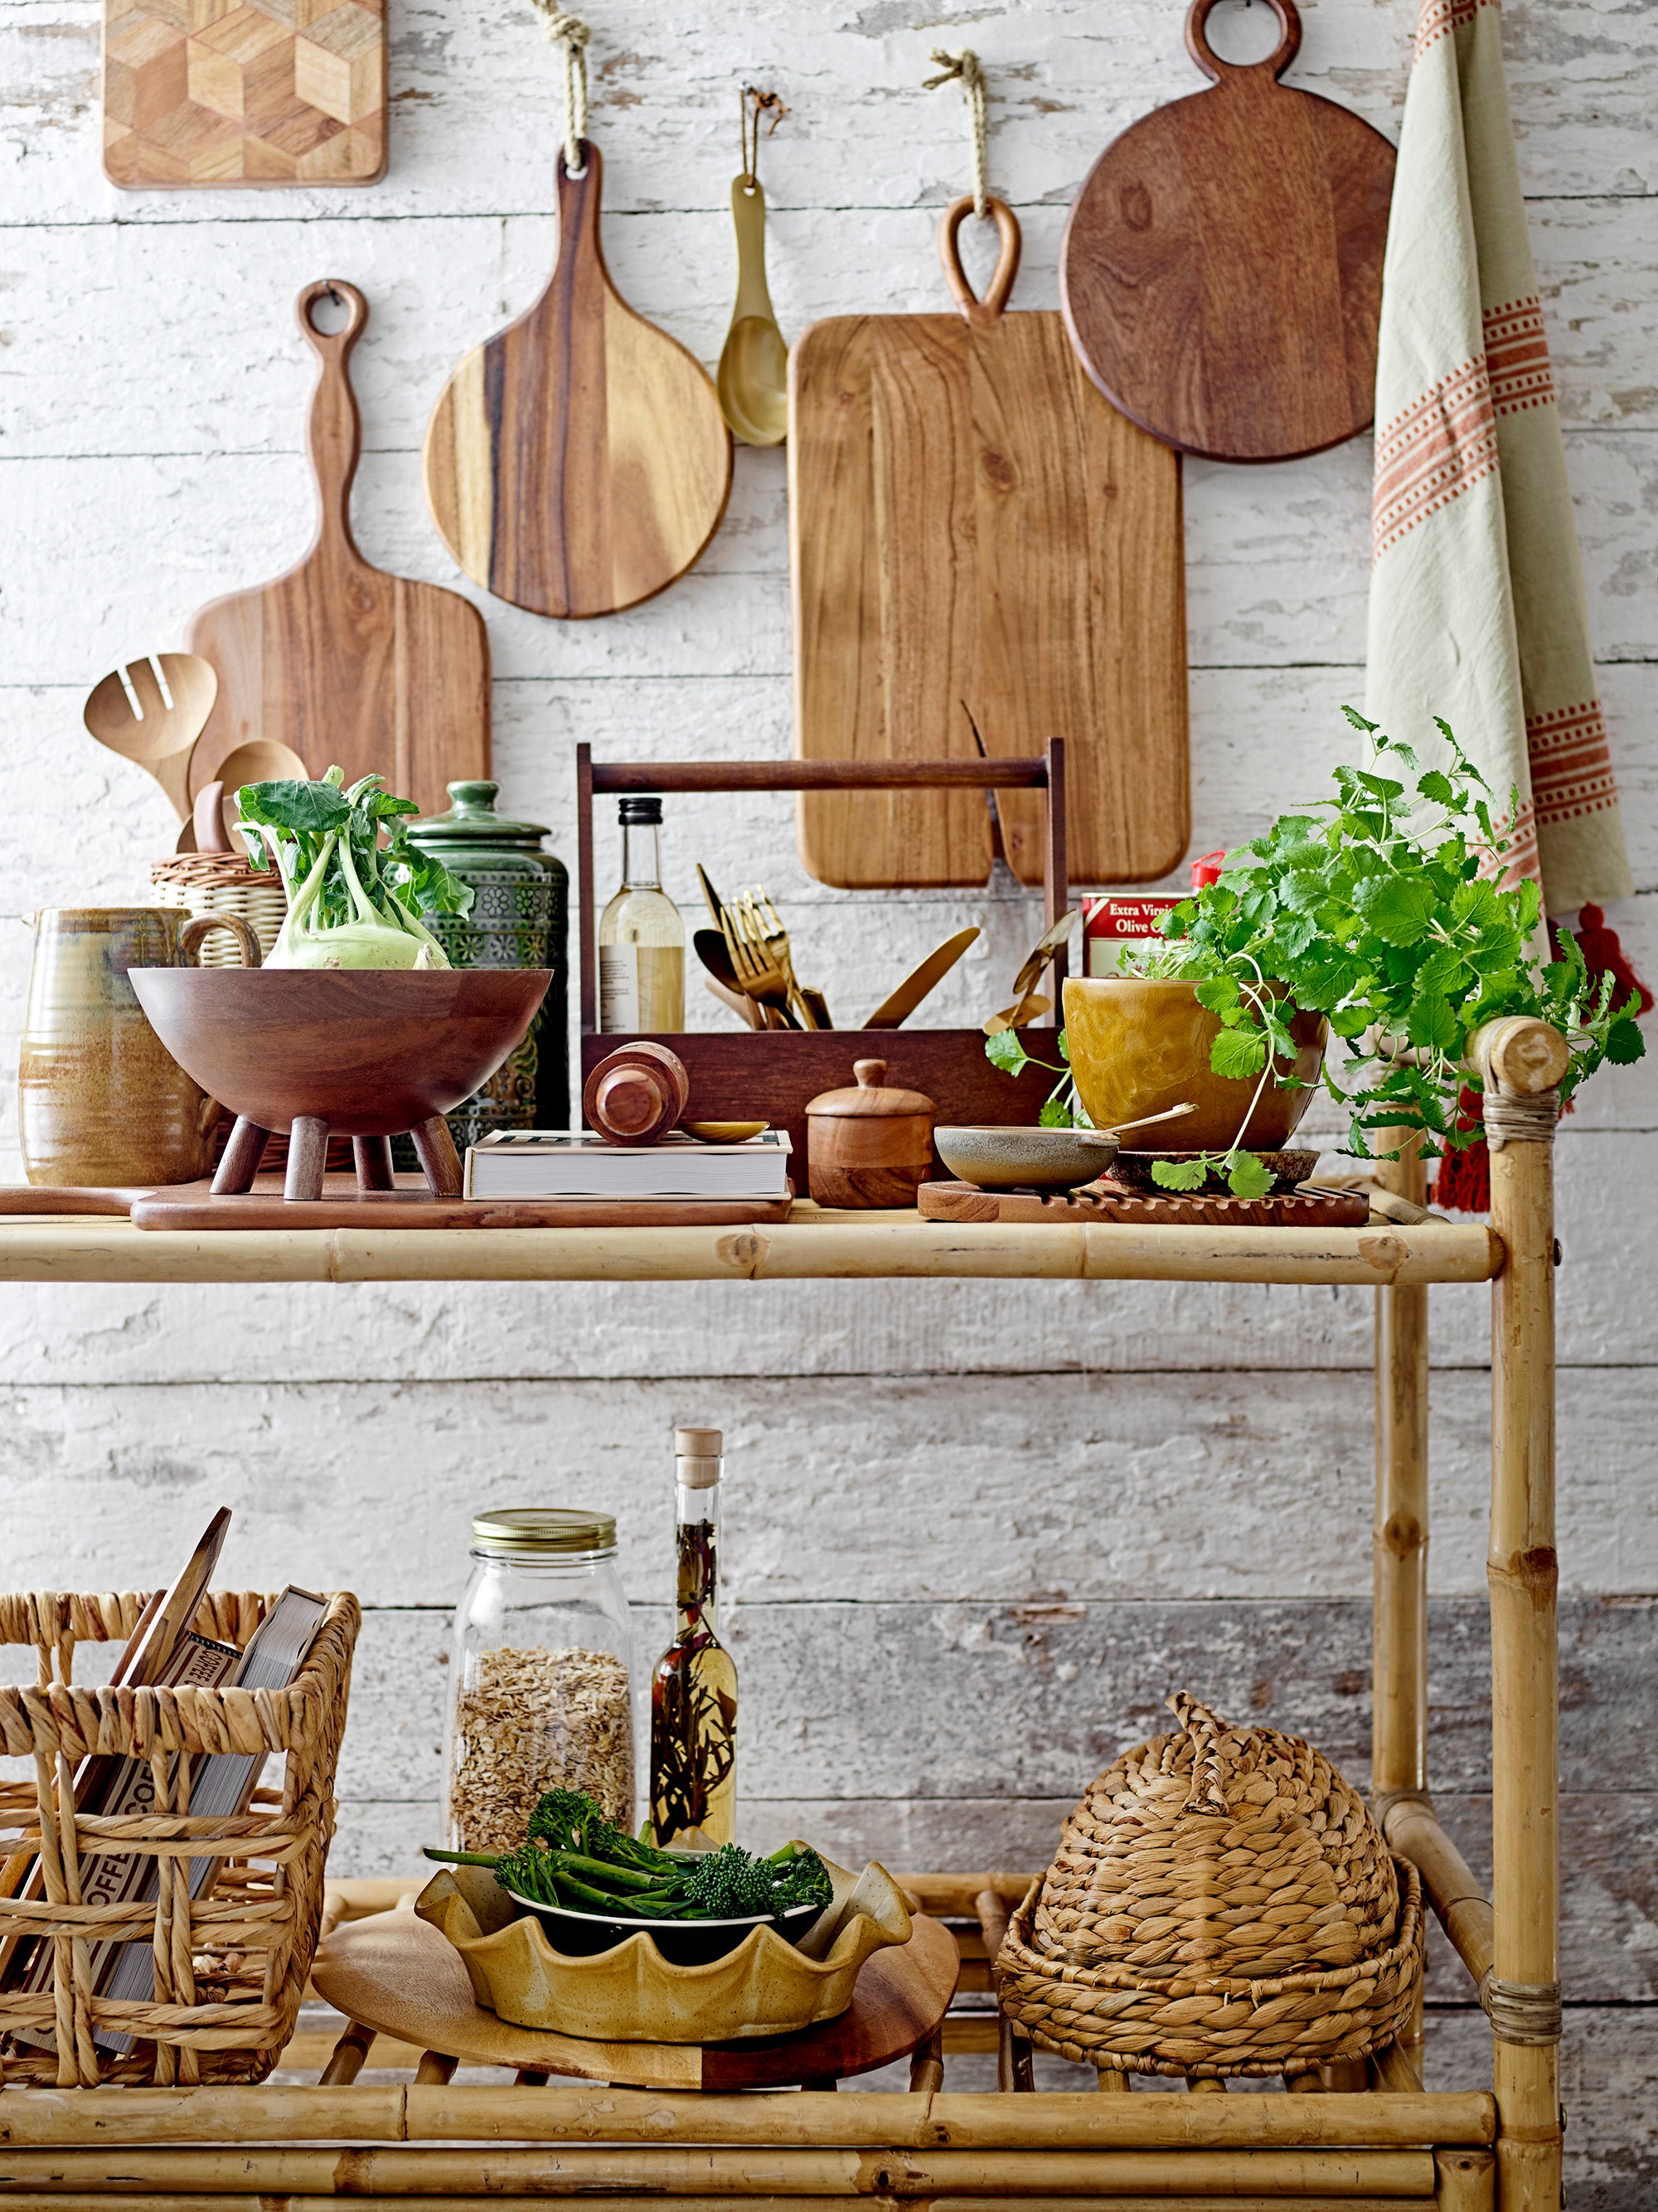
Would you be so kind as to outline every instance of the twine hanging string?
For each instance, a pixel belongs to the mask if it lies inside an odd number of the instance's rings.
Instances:
[[[542,19],[548,39],[563,48],[565,79],[565,128],[564,155],[567,176],[578,179],[586,174],[582,147],[587,126],[588,87],[586,50],[590,38],[589,25],[559,7],[554,0],[530,0]]]
[[[931,58],[941,73],[925,81],[925,88],[937,88],[949,82],[960,81],[969,109],[969,134],[973,150],[973,195],[975,216],[981,221],[987,216],[987,141],[986,82],[977,55],[970,49],[953,57],[943,50],[933,50]]]
[[[742,169],[741,173],[745,191],[750,193],[758,186],[757,158],[762,112],[769,118],[764,136],[771,137],[784,117],[791,112],[776,92],[763,92],[751,85],[744,85],[738,95]]]

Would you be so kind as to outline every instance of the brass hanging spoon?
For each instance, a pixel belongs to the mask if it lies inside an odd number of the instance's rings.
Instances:
[[[774,105],[779,117],[784,111],[775,94],[760,94],[745,87],[742,94],[744,170],[732,181],[731,200],[738,257],[738,288],[730,325],[716,374],[718,396],[727,424],[737,441],[754,447],[771,447],[785,441],[787,427],[787,348],[775,320],[765,274],[765,197],[756,174],[760,107]],[[748,135],[748,100],[756,101],[752,155]]]

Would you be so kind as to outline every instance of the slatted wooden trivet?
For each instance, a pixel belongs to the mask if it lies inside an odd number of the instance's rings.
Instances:
[[[1042,1194],[1033,1191],[991,1192],[957,1181],[924,1184],[917,1198],[923,1218],[955,1222],[1120,1223],[1131,1225],[1290,1226],[1317,1229],[1363,1227],[1369,1221],[1370,1203],[1365,1195],[1315,1196],[1293,1191],[1255,1200],[1201,1194],[1145,1193],[1120,1187],[1103,1178],[1076,1192]]]

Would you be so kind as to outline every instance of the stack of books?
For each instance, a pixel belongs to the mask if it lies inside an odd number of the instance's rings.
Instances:
[[[465,1196],[470,1200],[500,1200],[705,1201],[714,1200],[775,1202],[788,1199],[789,1136],[785,1131],[767,1130],[738,1144],[706,1144],[675,1131],[652,1146],[624,1147],[592,1133],[523,1131],[496,1132],[466,1152]]]

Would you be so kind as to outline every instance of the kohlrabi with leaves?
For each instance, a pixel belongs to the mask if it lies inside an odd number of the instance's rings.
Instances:
[[[243,787],[238,794],[240,827],[252,868],[263,873],[274,863],[282,879],[289,909],[266,967],[359,969],[447,968],[446,956],[421,920],[422,914],[465,914],[474,894],[435,859],[409,843],[405,820],[420,811],[413,802],[386,792],[382,776],[370,774],[344,789],[343,772],[335,765],[320,781],[274,781]]]

